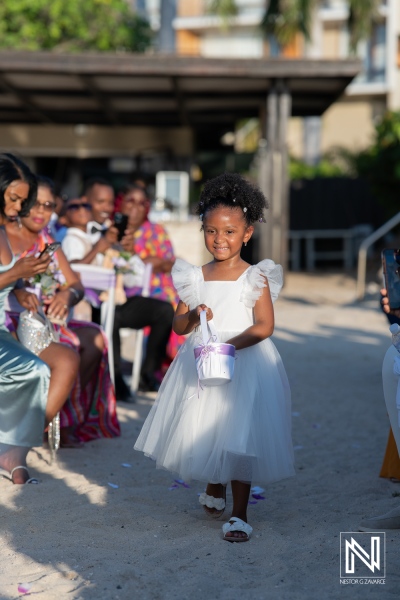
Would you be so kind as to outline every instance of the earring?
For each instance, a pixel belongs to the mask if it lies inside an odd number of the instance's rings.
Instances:
[[[245,241],[244,246],[247,246],[247,242],[246,243]]]

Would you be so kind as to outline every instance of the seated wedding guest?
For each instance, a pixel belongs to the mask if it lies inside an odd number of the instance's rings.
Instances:
[[[107,344],[101,329],[93,323],[70,320],[67,325],[53,323],[62,344],[66,350],[68,346],[78,352],[80,357],[80,368],[69,397],[60,413],[61,435],[61,446],[66,447],[76,447],[84,442],[100,437],[111,437],[118,436],[120,432],[116,411],[115,395],[109,373]],[[53,241],[46,229],[54,203],[54,194],[51,179],[38,177],[38,185],[37,200],[27,216],[21,218],[19,223],[12,222],[6,226],[11,245],[15,254],[23,257],[36,254]],[[84,291],[77,274],[71,269],[63,252],[59,250],[54,255],[48,271],[50,276],[41,280],[43,301],[47,306],[47,313],[51,319],[53,315],[65,320],[70,310],[83,296]]]
[[[113,188],[105,179],[99,178],[92,178],[85,183],[82,199],[91,206],[91,220],[88,224],[87,231],[90,236],[93,245],[98,241],[105,231],[111,227],[112,223],[111,218],[114,211],[114,203],[115,197]]]
[[[72,262],[89,264],[94,260],[97,265],[102,265],[102,254],[111,247],[117,244],[118,232],[110,218],[114,207],[114,189],[103,179],[94,179],[87,183],[82,197],[79,202],[80,208],[73,208],[74,215],[70,214],[71,204],[77,205],[79,201],[74,201],[67,204],[68,221],[84,233],[85,222],[87,232],[93,245],[91,251],[85,255],[82,246],[64,243],[63,248],[68,259]],[[152,307],[154,303],[151,299],[143,299],[147,310],[146,325],[153,325],[153,333],[150,340],[149,358],[155,349],[156,355],[154,364],[159,366],[165,353],[165,343],[161,338],[161,358],[158,357],[159,340],[160,334],[164,337],[164,330],[167,326],[167,342],[171,328],[173,312],[171,317],[168,313],[166,327],[164,315],[165,311],[169,313],[170,307],[161,307],[156,303],[156,311]],[[114,334],[114,348],[117,348],[118,355],[115,361],[115,387],[118,400],[128,402],[134,400],[121,374],[119,332],[119,327],[130,327],[131,319],[124,325],[124,317],[125,311],[121,311],[123,325],[117,325],[117,330]],[[129,226],[119,244],[126,251],[133,251],[133,229]],[[87,222],[88,216],[81,206],[87,204],[91,206],[92,220]],[[94,321],[99,322],[98,309],[94,303],[92,311]],[[144,387],[143,378],[153,378],[153,369],[148,359],[151,375],[142,375],[142,388]],[[146,389],[150,389],[150,385],[146,382]],[[151,384],[151,390],[155,388],[155,384]],[[116,317],[119,310],[117,305],[116,310]],[[123,305],[129,311],[130,307]]]
[[[93,238],[88,232],[88,225],[92,218],[91,205],[84,197],[67,201],[66,208],[66,224],[68,228],[62,244],[63,251],[70,263],[76,262],[83,264],[93,264],[98,266],[102,266],[104,258],[104,252],[117,242],[118,232],[111,227],[102,234],[99,235],[97,241],[93,243]]]
[[[55,190],[55,207],[51,216],[49,223],[47,227],[49,233],[53,239],[61,243],[65,236],[67,229],[65,223],[65,206],[67,197],[62,195]]]
[[[38,483],[36,479],[30,478],[26,462],[29,450],[34,446],[42,444],[44,427],[50,423],[64,403],[74,382],[78,366],[78,357],[75,352],[67,352],[68,356],[60,351],[60,345],[52,343],[42,352],[41,359],[31,352],[12,336],[5,325],[6,317],[4,307],[5,300],[17,280],[38,276],[46,271],[51,259],[49,255],[37,258],[30,256],[17,261],[11,250],[5,231],[1,228],[0,236],[0,468],[8,473],[7,477],[15,484]],[[0,158],[0,215],[3,223],[9,219],[15,220],[19,216],[27,213],[36,201],[37,179],[22,161],[10,154],[2,154]],[[35,311],[37,306],[37,297],[23,289],[15,289],[15,294],[20,304],[25,308]],[[64,374],[53,368],[56,361],[63,365]]]
[[[118,384],[121,394],[129,392],[121,374],[119,329],[125,327],[136,329],[150,327],[145,357],[142,365],[139,387],[140,391],[157,391],[160,382],[159,375],[162,363],[167,353],[167,345],[171,334],[172,324],[177,298],[170,273],[175,260],[171,243],[165,229],[159,224],[151,223],[148,218],[150,203],[144,188],[133,184],[124,189],[120,211],[128,217],[128,226],[134,230],[132,253],[136,254],[145,262],[151,263],[153,270],[150,293],[150,297],[142,297],[140,288],[126,289],[127,302],[116,307],[113,337],[116,386]],[[174,335],[171,351],[172,359],[184,337]]]

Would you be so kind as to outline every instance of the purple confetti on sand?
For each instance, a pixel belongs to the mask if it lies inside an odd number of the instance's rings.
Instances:
[[[252,494],[252,497],[256,500],[264,500],[267,499],[263,496],[259,494]]]
[[[30,594],[31,586],[29,583],[23,583],[19,584],[17,589],[19,593],[24,594]]]
[[[180,479],[174,479],[175,483],[179,484],[186,488],[190,488],[191,487],[187,484],[186,484],[184,480]]]
[[[119,485],[112,483],[108,482],[108,486],[109,486],[114,489],[118,489],[119,487]]]
[[[254,494],[261,494],[266,491],[264,490],[266,489],[259,487],[261,486],[255,486],[251,488],[251,492]]]
[[[121,466],[125,468],[131,468],[132,466],[131,464],[127,463],[121,463]]]
[[[170,491],[171,491],[179,488],[180,487],[176,484],[174,484],[167,489]]]
[[[257,502],[256,500],[249,500],[248,504],[254,505],[258,503]]]

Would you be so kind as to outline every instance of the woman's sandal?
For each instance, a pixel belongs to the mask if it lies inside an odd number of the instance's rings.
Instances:
[[[13,468],[10,473],[11,477],[9,478],[12,483],[15,484],[15,482],[13,480],[13,475],[16,470],[21,469],[25,470],[29,475],[28,467],[20,465]],[[32,478],[28,478],[24,483],[25,484],[39,484],[39,480],[35,478],[31,477]]]
[[[232,543],[235,542],[239,543],[249,541],[251,534],[253,530],[251,526],[247,523],[239,518],[235,517],[231,517],[228,523],[226,523],[222,526],[223,534],[223,539]],[[246,535],[246,537],[239,537],[229,536],[225,535],[229,532],[244,532]]]
[[[215,519],[220,517],[224,513],[226,505],[226,486],[223,486],[223,498],[216,498],[207,494],[204,492],[200,494],[199,498],[199,502],[202,506],[207,515]]]

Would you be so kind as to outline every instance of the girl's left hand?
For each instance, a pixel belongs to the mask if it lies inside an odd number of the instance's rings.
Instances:
[[[57,293],[51,298],[42,302],[48,305],[47,316],[59,319],[64,319],[68,316],[70,305],[69,307],[70,293],[68,290],[64,290]]]
[[[36,295],[30,292],[25,289],[21,288],[22,289],[13,289],[14,293],[17,300],[22,307],[32,312],[36,312],[40,305],[39,301]]]

